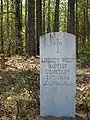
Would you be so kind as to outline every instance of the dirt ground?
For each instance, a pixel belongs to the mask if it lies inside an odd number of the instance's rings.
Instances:
[[[6,69],[2,70],[0,67],[0,90],[2,91],[1,94],[2,97],[0,97],[0,120],[74,120],[73,118],[67,118],[61,117],[63,118],[53,117],[40,117],[39,114],[36,113],[39,112],[39,89],[40,71],[40,64],[39,57],[35,58],[36,57],[13,56],[15,57],[8,58],[8,60],[6,63]],[[77,78],[78,76],[77,85],[77,91],[79,91],[80,95],[85,92],[85,94],[88,93],[89,95],[90,91],[90,68],[78,68],[77,71]],[[35,112],[29,112],[29,108],[27,108],[25,107],[30,99],[28,96],[30,95],[28,94],[32,94],[32,105],[34,101],[35,103],[35,105],[31,107],[33,108],[34,106]],[[78,115],[77,113],[75,120],[88,120],[90,119],[84,119],[86,118],[80,116],[82,116],[79,110],[77,109],[78,111],[76,112],[80,114]],[[30,86],[28,86],[28,79],[31,79],[29,78],[33,78],[34,83],[31,83],[31,87],[33,85],[35,85],[31,90],[27,88],[30,88]],[[22,112],[25,112],[25,117],[29,116],[28,117],[27,119],[23,118],[16,119],[17,116],[21,117],[23,113]],[[77,97],[78,102],[77,106],[79,104],[80,98],[81,97]],[[21,106],[16,104],[17,100],[19,104],[20,102],[21,104]],[[9,114],[11,114],[12,118],[10,118]],[[17,113],[17,109],[19,108],[19,110]],[[81,102],[82,102],[84,98],[83,97]],[[89,100],[88,104],[90,102]],[[9,112],[12,111],[14,112]],[[21,100],[23,101],[20,101]],[[21,115],[20,113],[21,112]],[[28,114],[27,113],[28,111]]]

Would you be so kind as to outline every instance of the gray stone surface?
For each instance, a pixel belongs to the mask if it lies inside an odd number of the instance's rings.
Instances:
[[[76,49],[75,36],[67,33],[61,32],[58,32],[54,33],[49,33],[45,35],[40,38],[40,115],[43,116],[53,116],[60,117],[62,116],[75,117],[75,107],[76,99],[75,101],[76,87]]]

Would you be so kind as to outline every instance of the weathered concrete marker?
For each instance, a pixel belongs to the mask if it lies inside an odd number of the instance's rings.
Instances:
[[[70,117],[75,117],[75,106],[76,102],[75,98],[76,90],[76,46],[75,37],[74,35],[62,32],[57,32],[53,33],[49,33],[43,36],[41,36],[40,41],[40,115],[43,116],[50,116],[63,117],[61,116]]]

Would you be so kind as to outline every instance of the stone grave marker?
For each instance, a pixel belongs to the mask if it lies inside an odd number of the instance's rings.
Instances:
[[[57,32],[53,33],[49,33],[40,37],[40,116],[46,116],[67,117],[71,117],[75,118],[75,106],[76,102],[75,98],[76,92],[76,49],[75,36],[71,34],[63,32]]]

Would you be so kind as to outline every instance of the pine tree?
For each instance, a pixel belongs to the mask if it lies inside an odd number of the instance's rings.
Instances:
[[[16,35],[16,54],[22,54],[22,34],[21,36],[22,28],[21,16],[20,5],[20,0],[16,0],[15,3],[15,21]]]
[[[54,26],[54,32],[59,32],[59,4],[60,0],[56,0],[55,11]]]
[[[3,0],[1,0],[1,20],[0,24],[1,30],[0,28],[1,35],[0,39],[1,37],[1,53],[4,54],[4,46],[3,33]]]
[[[34,7],[35,9],[34,4],[34,0],[28,0],[28,40],[27,38],[28,42],[27,40],[28,45],[27,43],[28,49],[28,54],[31,55],[35,55],[35,47],[34,34],[34,28],[35,30],[34,25]]]
[[[36,27],[37,41],[37,55],[39,55],[39,41],[40,37],[42,34],[42,0],[36,0]]]
[[[70,33],[75,34],[75,6],[74,8],[75,4],[75,0],[68,0],[68,22],[67,20],[68,23],[67,28],[67,32]]]

